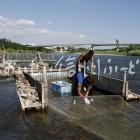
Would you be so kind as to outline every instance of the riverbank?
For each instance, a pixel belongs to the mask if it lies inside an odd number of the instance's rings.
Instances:
[[[68,45],[63,46],[59,45],[54,46],[42,45],[35,46],[29,45],[28,44],[24,45],[19,43],[13,42],[7,39],[0,39],[0,44],[3,44],[0,47],[0,53],[3,53],[4,50],[9,53],[9,52],[18,53],[33,53],[37,52],[44,53],[61,53],[72,54],[76,53],[77,54],[86,52],[90,47],[90,46],[85,47],[84,45],[79,47]],[[104,49],[97,49],[99,48],[95,46],[95,54],[106,54],[117,55],[134,56],[140,56],[140,45],[138,44],[130,44],[130,45],[125,47],[121,46],[118,48],[118,52],[116,48],[106,49],[105,50],[106,46]]]

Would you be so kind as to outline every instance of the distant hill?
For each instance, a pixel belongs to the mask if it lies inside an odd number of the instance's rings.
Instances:
[[[3,49],[3,45],[5,49],[14,49],[12,50],[24,49],[28,46],[17,43],[10,41],[12,40],[4,39],[0,39],[0,48]]]
[[[18,43],[10,41],[12,40],[7,39],[3,38],[5,39],[0,39],[0,49],[1,53],[3,50],[3,45],[5,49],[7,52],[22,52],[37,51],[45,52],[49,52],[52,51],[43,47],[45,46],[37,46],[25,45]]]

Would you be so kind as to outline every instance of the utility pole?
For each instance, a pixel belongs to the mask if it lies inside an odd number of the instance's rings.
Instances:
[[[120,40],[116,39],[116,45],[117,53],[119,50],[119,41]]]

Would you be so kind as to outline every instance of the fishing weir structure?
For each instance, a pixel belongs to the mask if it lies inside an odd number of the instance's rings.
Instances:
[[[31,77],[29,73],[27,73],[20,71],[20,74],[19,72],[15,74],[16,78],[16,85],[18,97],[23,111],[27,110],[25,109],[35,108],[44,110],[47,106],[48,97],[47,99],[48,88],[46,74],[46,68],[44,65],[43,70],[42,74],[43,73],[42,81],[38,81],[32,77]]]
[[[13,61],[10,60],[6,58],[5,52],[1,55],[0,56],[0,76],[13,76],[14,75],[14,71],[15,67],[14,66]]]
[[[59,78],[66,78],[68,74],[68,70],[67,69],[63,69],[61,72],[59,69],[47,70],[45,65],[44,67],[42,64],[41,69],[30,69],[32,68],[24,69],[17,69],[19,70],[15,72],[16,81],[16,85],[17,93],[21,106],[22,110],[24,111],[28,109],[32,109],[33,108],[41,110],[45,110],[46,107],[47,109],[48,101],[48,79]]]
[[[123,100],[129,101],[140,100],[140,95],[133,93],[129,87],[129,83],[127,79],[127,71],[124,71],[124,78],[123,80],[115,78],[107,77],[109,76],[97,75],[98,74],[93,75],[94,81],[94,87],[96,87],[98,89],[106,92],[110,95],[119,95],[123,97],[125,99]]]
[[[62,69],[54,68],[49,68],[48,63],[44,63],[44,62],[39,54],[38,54],[37,58],[36,58],[32,60],[28,61],[28,63],[31,62],[29,67],[15,67],[12,63],[8,64],[8,75],[9,77],[9,72],[12,68],[13,70],[13,75],[15,75],[16,79],[16,84],[17,94],[23,111],[27,110],[25,109],[35,108],[44,110],[47,107],[48,103],[48,80],[51,79],[64,78],[68,78],[69,71],[70,70],[66,67]],[[86,71],[87,61],[90,60],[91,62],[91,67],[90,74],[91,74],[94,81],[93,85],[98,89],[100,89],[108,92],[113,94],[114,95],[120,95],[127,101],[134,100],[138,100],[140,99],[140,95],[138,95],[130,91],[127,79],[127,71],[124,71],[124,79],[122,80],[105,76],[103,75],[93,74],[94,68],[94,57],[93,53],[86,53],[86,55],[84,56],[79,56],[83,64],[84,73],[84,77],[86,75]],[[51,61],[53,60],[46,59],[46,62],[51,62],[56,63],[56,60]],[[21,61],[19,60],[14,60],[14,62],[18,63]],[[5,64],[5,57],[3,57],[3,64]],[[7,70],[7,67],[0,67],[6,70]],[[39,62],[35,62],[38,58]],[[92,52],[93,50],[93,45],[92,47]],[[2,65],[5,66],[7,65]]]
[[[20,73],[16,74],[16,84],[18,97],[23,111],[24,111],[27,109],[29,109],[34,108],[43,110],[47,107],[48,103],[48,79],[56,79],[67,78],[68,76],[69,71],[67,69],[63,69],[61,72],[57,69],[56,69],[52,71],[46,70],[46,68],[44,65],[43,68],[42,73],[41,70],[35,70],[34,72],[27,70],[29,71],[20,70]],[[117,79],[109,77],[93,74],[94,83],[94,87],[96,87],[96,88],[107,92],[112,95],[121,95],[126,101],[139,100],[140,98],[140,96],[134,93],[133,94],[129,88],[128,83],[128,82],[126,79],[127,72],[125,70],[124,75],[124,80]]]

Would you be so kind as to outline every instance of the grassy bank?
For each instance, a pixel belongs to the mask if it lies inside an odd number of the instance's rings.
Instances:
[[[120,47],[118,53],[116,49],[106,50],[96,50],[96,54],[113,54],[118,55],[133,56],[140,56],[140,45],[131,45],[127,47]]]
[[[50,47],[50,49],[45,46],[46,45],[42,46],[33,46],[26,44],[28,45],[19,44],[21,43],[16,43],[6,39],[0,39],[0,53],[2,53],[4,49],[5,47],[5,51],[8,52],[15,52],[19,53],[30,52],[41,52],[52,53],[58,51],[60,51],[61,47],[59,45],[58,47],[54,49]],[[140,56],[140,45],[131,45],[127,47],[120,47],[118,53],[116,49],[102,50],[96,50],[95,53],[98,54],[110,54],[117,55],[134,56]],[[69,46],[66,47],[66,48],[62,47],[64,51],[67,48],[66,53],[83,53],[87,51],[87,48],[77,48]],[[4,45],[4,48],[3,47]]]
[[[6,53],[7,52],[16,52],[20,53],[29,52],[37,52],[35,51],[41,52],[45,52],[49,53],[53,51],[48,49],[47,49],[43,46],[33,46],[26,44],[28,45],[25,45],[18,43],[13,42],[7,39],[0,39],[0,52],[2,53],[5,48]]]
[[[111,50],[103,50],[105,51],[99,50],[101,51],[98,50],[94,52],[97,54],[104,54],[102,55],[106,54],[107,56],[107,54],[120,55],[126,55],[126,53],[124,52],[119,52]]]

